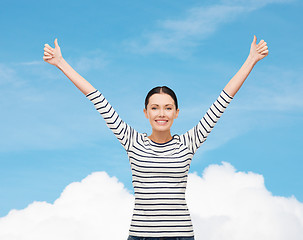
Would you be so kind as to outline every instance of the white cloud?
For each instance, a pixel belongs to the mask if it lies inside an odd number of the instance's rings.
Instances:
[[[201,178],[196,174],[189,174],[187,194],[187,200],[193,221],[196,239],[223,240],[247,240],[264,239],[284,240],[288,239],[297,240],[301,239],[303,232],[303,204],[292,197],[288,198],[284,197],[274,196],[266,189],[262,175],[252,173],[238,172],[228,162],[221,165],[212,165],[205,169]],[[7,240],[37,240],[43,239],[72,240],[109,239],[118,240],[127,238],[128,231],[135,197],[114,177],[110,177],[104,172],[95,172],[81,181],[68,185],[59,198],[52,204],[44,202],[35,202],[22,210],[13,210],[6,216],[0,219],[0,239]]]
[[[197,239],[206,239],[215,240],[219,239],[234,240],[243,239],[250,240],[257,239],[261,240],[270,239],[280,240],[285,239],[301,239],[303,232],[303,203],[297,201],[294,196],[289,198],[274,196],[267,190],[264,184],[263,176],[250,172],[246,173],[242,172],[236,172],[233,166],[228,163],[223,163],[223,165],[212,165],[205,169],[202,178],[194,174],[190,174],[189,179],[187,192],[189,208],[191,211]]]
[[[195,7],[187,10],[184,18],[176,19],[169,19],[158,21],[157,29],[153,31],[149,31],[145,33],[138,39],[126,41],[127,48],[132,51],[144,54],[158,52],[182,56],[188,52],[184,50],[201,44],[201,40],[205,39],[215,32],[222,24],[235,20],[241,15],[255,10],[265,6],[268,4],[274,3],[291,2],[290,0],[251,0],[247,1],[241,0],[223,0],[216,4],[208,6]]]
[[[5,240],[11,240],[15,239],[30,240],[41,239],[46,240],[50,239],[63,240],[74,239],[72,240],[93,239],[106,239],[112,235],[114,239],[126,239],[131,216],[134,198],[115,177],[110,177],[104,172],[97,172],[88,176],[80,182],[75,182],[67,186],[59,198],[52,204],[45,202],[34,202],[26,208],[22,210],[12,210],[7,216],[0,219],[0,239]]]

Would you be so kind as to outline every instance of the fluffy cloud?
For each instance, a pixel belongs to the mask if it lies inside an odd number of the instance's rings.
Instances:
[[[194,227],[197,239],[220,240],[238,240],[242,239],[251,240],[256,239],[260,240],[271,239],[280,240],[293,239],[302,239],[303,233],[303,204],[295,199],[295,197],[286,198],[272,195],[265,187],[263,176],[251,172],[247,173],[235,171],[234,167],[227,163],[223,163],[223,165],[210,165],[204,172],[202,178],[195,174],[190,174],[189,179],[187,192],[189,208],[193,219]]]
[[[26,208],[22,210],[12,210],[7,216],[0,219],[0,240],[42,240],[67,240],[71,239],[73,240],[106,239],[112,235],[112,239],[126,239],[134,202],[134,198],[115,177],[110,177],[104,172],[97,172],[88,176],[80,182],[75,182],[68,185],[57,200],[52,204],[45,202],[34,202]]]
[[[294,240],[301,239],[303,232],[303,204],[293,197],[289,198],[274,196],[265,188],[263,176],[253,173],[237,172],[228,162],[221,165],[212,165],[205,169],[201,178],[196,174],[189,174],[187,194],[187,199],[195,230],[196,239],[221,240],[256,240],[270,239],[279,240],[290,239]],[[90,175],[81,181],[68,185],[59,198],[52,204],[45,202],[35,202],[22,210],[13,210],[6,216],[0,219],[0,239],[7,240],[36,240],[41,239],[46,240],[50,239],[63,240],[118,239],[116,240],[127,239],[128,230],[134,202],[134,196],[114,177],[110,177],[104,172],[97,172]]]

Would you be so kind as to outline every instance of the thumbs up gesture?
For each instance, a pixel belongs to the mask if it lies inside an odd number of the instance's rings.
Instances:
[[[58,42],[57,37],[54,42],[55,46],[55,48],[53,48],[47,44],[45,44],[44,51],[44,55],[43,57],[44,61],[49,63],[55,66],[58,66],[59,62],[63,59],[60,48],[58,44]]]
[[[261,40],[257,45],[257,39],[255,35],[252,43],[250,51],[250,56],[257,62],[266,57],[268,54],[269,53],[267,43],[263,40]]]

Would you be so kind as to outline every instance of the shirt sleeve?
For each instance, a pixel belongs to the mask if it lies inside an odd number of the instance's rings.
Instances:
[[[92,92],[86,95],[86,96],[94,105],[96,109],[101,115],[105,121],[107,125],[112,131],[126,151],[128,151],[132,143],[132,139],[134,139],[134,134],[135,136],[136,131],[122,120],[117,113],[103,95],[97,90],[96,90]]]
[[[222,91],[217,99],[211,106],[197,125],[185,133],[180,136],[181,143],[182,142],[187,146],[192,153],[195,153],[197,150],[204,142],[209,134],[210,133],[221,116],[233,98],[229,95],[223,90]]]

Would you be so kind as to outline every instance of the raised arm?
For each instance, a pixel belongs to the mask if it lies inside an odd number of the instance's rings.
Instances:
[[[47,43],[46,45],[45,43],[44,52],[43,60],[59,68],[74,84],[84,95],[86,95],[96,90],[92,85],[79,74],[63,59],[60,48],[58,44],[57,37],[54,42],[55,44],[55,48],[50,47]]]
[[[74,84],[94,105],[96,109],[104,119],[107,125],[112,131],[125,149],[128,150],[133,142],[134,136],[137,132],[122,120],[117,113],[110,104],[101,93],[97,90],[86,80],[79,74],[63,59],[60,48],[58,44],[57,39],[55,39],[55,48],[50,47],[48,44],[45,44],[44,51],[44,55],[43,60],[59,68]]]
[[[268,55],[268,50],[267,43],[263,40],[261,40],[257,45],[257,39],[255,35],[253,41],[254,42],[252,42],[249,55],[244,63],[240,69],[228,83],[225,87],[224,89],[229,95],[233,97],[237,93],[255,65],[256,63]]]
[[[181,140],[194,154],[204,141],[205,141],[219,119],[231,101],[232,101],[233,97],[241,87],[244,82],[255,65],[258,61],[262,59],[268,55],[268,48],[266,43],[262,39],[259,44],[256,44],[256,36],[254,36],[249,55],[242,67],[228,83],[223,90],[217,99],[211,106],[203,117],[196,126],[191,129],[181,136]]]

